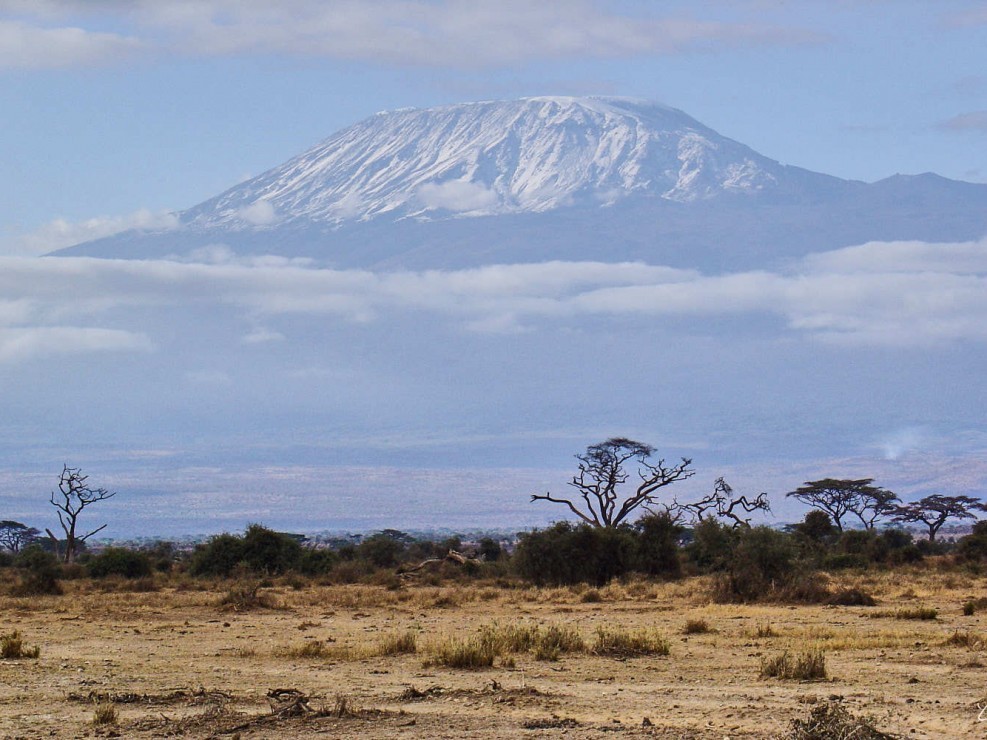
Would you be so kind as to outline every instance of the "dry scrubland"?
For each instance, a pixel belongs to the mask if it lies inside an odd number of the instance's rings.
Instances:
[[[494,584],[440,585],[316,585],[288,579],[239,593],[233,582],[143,581],[136,592],[123,583],[67,582],[63,597],[1,598],[5,659],[0,660],[0,737],[411,737],[462,738],[588,737],[733,738],[794,737],[793,721],[848,711],[884,732],[911,738],[983,738],[987,729],[977,718],[987,699],[987,606],[964,615],[963,604],[987,596],[987,578],[926,569],[842,577],[841,586],[859,587],[877,598],[876,607],[711,604],[708,581],[698,577],[672,583],[626,582],[601,589],[509,587]],[[26,657],[17,658],[16,630]],[[859,728],[855,738],[878,737]]]

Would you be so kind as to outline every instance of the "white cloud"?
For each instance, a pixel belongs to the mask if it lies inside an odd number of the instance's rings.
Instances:
[[[131,229],[138,229],[152,231],[178,229],[179,221],[175,214],[168,212],[153,212],[147,209],[141,209],[133,213],[123,216],[101,216],[78,222],[70,222],[64,219],[55,219],[34,232],[13,237],[0,245],[0,255],[41,255],[87,241],[102,238]]]
[[[483,211],[497,204],[498,198],[496,193],[481,183],[475,183],[464,180],[452,180],[441,183],[427,183],[421,186],[418,191],[418,197],[426,208],[444,209],[456,212]]]
[[[150,340],[142,334],[125,331],[92,327],[46,326],[0,328],[0,363],[21,361],[51,356],[112,351],[147,351],[153,348]]]
[[[199,257],[209,262],[103,260],[90,258],[0,258],[0,324],[7,332],[7,358],[14,358],[17,341],[38,341],[16,332],[57,329],[61,324],[88,320],[98,331],[105,320],[140,315],[134,308],[208,306],[232,308],[258,328],[244,335],[243,343],[280,341],[284,335],[263,328],[267,316],[312,315],[356,323],[403,320],[416,312],[473,332],[517,332],[567,324],[575,328],[590,317],[648,322],[663,319],[698,322],[727,317],[780,319],[784,332],[827,342],[888,347],[917,347],[946,343],[987,341],[987,266],[983,258],[984,243],[938,244],[909,243],[873,243],[807,257],[799,274],[754,272],[714,275],[636,263],[615,264],[558,262],[491,266],[457,271],[385,272],[320,269],[281,257],[238,258],[225,249]],[[89,340],[114,338],[119,349],[141,347],[136,334],[90,334]]]
[[[809,271],[842,273],[881,272],[913,273],[932,272],[956,274],[987,274],[987,238],[976,242],[950,243],[931,243],[915,241],[883,242],[873,242],[808,256],[804,261],[804,265]]]
[[[260,344],[278,341],[284,341],[285,337],[282,333],[258,327],[243,337],[242,342],[246,344]]]
[[[268,200],[260,199],[250,205],[240,209],[238,214],[241,219],[252,225],[259,226],[264,226],[274,224],[278,219],[274,206]]]
[[[130,57],[143,46],[137,38],[73,27],[61,27],[51,28],[33,25],[21,21],[0,19],[0,69],[49,69],[112,63],[118,63]]]
[[[136,41],[95,29],[108,16],[140,38],[145,46],[188,55],[282,54],[365,60],[402,65],[500,66],[533,59],[583,57],[619,58],[648,54],[665,54],[722,47],[817,43],[825,39],[820,34],[802,29],[765,25],[752,15],[749,21],[728,22],[681,17],[656,17],[653,11],[634,15],[618,12],[602,2],[574,0],[564,3],[532,3],[519,0],[380,0],[369,4],[360,0],[290,0],[276,4],[249,0],[141,0],[131,3],[97,3],[80,0],[42,0],[37,3],[14,2],[11,9],[46,24],[68,19],[95,27],[90,30],[54,29],[61,33],[77,32],[101,54],[92,53],[97,60],[110,54],[113,44],[136,45]],[[30,32],[43,36],[49,29],[31,26]],[[82,62],[86,57],[78,50],[74,55]],[[71,46],[65,38],[61,47]]]
[[[978,110],[957,115],[940,122],[937,127],[943,130],[957,132],[966,132],[970,131],[979,132],[987,132],[987,110]]]

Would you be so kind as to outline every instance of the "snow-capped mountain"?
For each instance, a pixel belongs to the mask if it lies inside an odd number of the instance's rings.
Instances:
[[[681,111],[657,104],[616,98],[540,97],[380,113],[345,129],[290,161],[177,215],[180,228],[156,233],[133,231],[63,250],[61,254],[138,258],[179,256],[207,245],[224,244],[239,253],[269,253],[309,257],[340,267],[458,267],[489,263],[561,259],[638,260],[704,268],[756,266],[812,251],[878,239],[970,239],[987,233],[987,187],[927,175],[894,177],[872,184],[845,180],[778,163],[712,130]]]
[[[545,211],[569,205],[605,205],[638,193],[684,202],[711,198],[724,193],[751,193],[774,187],[783,176],[780,165],[717,133],[676,109],[620,99],[543,97],[504,102],[482,102],[423,110],[403,110],[378,114],[340,132],[305,153],[183,214],[183,222],[204,228],[256,226],[300,219],[331,223],[387,217],[439,218],[454,215],[489,215]]]

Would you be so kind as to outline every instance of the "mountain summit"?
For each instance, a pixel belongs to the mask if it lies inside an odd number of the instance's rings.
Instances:
[[[545,211],[570,205],[606,205],[632,195],[645,194],[682,202],[712,198],[725,193],[752,193],[776,187],[785,169],[745,146],[721,136],[679,110],[655,104],[612,98],[539,97],[505,102],[481,102],[421,110],[402,110],[378,114],[340,132],[303,154],[182,214],[182,222],[204,228],[254,226],[301,219],[333,224],[377,218],[440,218],[458,215],[490,215]]]
[[[134,258],[181,256],[207,245],[224,244],[238,253],[306,256],[337,267],[426,268],[559,259],[635,260],[704,268],[756,266],[812,251],[878,239],[978,239],[987,229],[987,187],[927,176],[898,176],[870,185],[783,165],[715,132],[678,109],[622,98],[535,97],[512,101],[483,102],[380,113],[343,130],[286,163],[178,214],[179,229],[153,233],[132,231],[66,249],[59,253]]]

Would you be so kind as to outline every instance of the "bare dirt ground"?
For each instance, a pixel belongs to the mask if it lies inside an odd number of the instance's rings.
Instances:
[[[27,645],[41,647],[38,659],[0,660],[0,738],[148,737],[531,738],[542,737],[789,738],[791,723],[824,702],[839,701],[856,716],[869,716],[880,730],[909,738],[985,738],[987,726],[978,716],[987,702],[987,609],[970,617],[961,613],[964,602],[987,596],[987,578],[925,571],[843,578],[878,598],[876,607],[711,604],[702,578],[667,584],[639,582],[611,586],[587,595],[587,589],[506,589],[493,586],[275,586],[261,591],[276,607],[235,611],[218,605],[229,584],[202,591],[165,586],[154,592],[105,591],[90,582],[70,582],[61,597],[0,598],[0,632],[20,631]],[[435,646],[491,625],[570,626],[585,638],[588,649],[541,661],[528,651],[499,656],[490,669],[453,669],[434,663]],[[657,629],[671,641],[668,656],[607,657],[592,653],[593,635],[600,626],[616,630]],[[759,677],[762,659],[814,648],[824,650],[828,679],[808,682]],[[373,656],[382,638],[411,632],[417,637],[415,654]],[[93,724],[97,702],[116,707],[116,724]],[[901,619],[900,611],[937,608],[935,620]],[[711,632],[684,634],[688,620],[705,620]],[[301,692],[286,695],[280,705],[267,695],[278,688]]]

